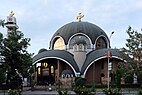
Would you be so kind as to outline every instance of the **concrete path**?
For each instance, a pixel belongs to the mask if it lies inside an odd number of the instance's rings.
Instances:
[[[44,88],[41,89],[41,87],[38,88],[38,90],[31,91],[30,88],[31,87],[24,87],[22,93],[22,95],[58,95],[58,92],[54,90],[55,91],[50,91]],[[126,89],[122,90],[122,95],[137,95],[138,91],[139,90],[131,90],[133,89],[127,90],[129,89]],[[101,89],[96,89],[96,95],[105,95]],[[0,90],[0,95],[8,95],[7,93],[7,89],[6,91]],[[74,91],[70,91],[69,90],[68,95],[76,95]]]
[[[59,95],[57,91],[24,91],[23,90],[22,95]],[[122,92],[122,95],[137,95],[137,92],[135,91],[131,91],[133,92]],[[0,95],[8,95],[6,92],[8,91],[3,92],[5,91],[0,91]],[[68,95],[76,95],[75,92],[71,91],[70,92],[69,90]],[[96,95],[106,95],[102,92],[96,92]]]
[[[22,92],[22,95],[58,95],[58,92],[56,91],[26,91]],[[76,95],[73,91],[69,91],[68,94],[69,95]],[[8,95],[7,92],[2,92],[1,90],[0,95]]]
[[[25,91],[21,94],[26,95],[58,95],[58,92],[56,91]]]

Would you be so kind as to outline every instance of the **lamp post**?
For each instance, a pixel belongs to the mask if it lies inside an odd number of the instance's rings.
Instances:
[[[107,51],[108,57],[108,82],[107,80],[108,84],[108,90],[109,88],[109,83],[110,77],[109,79],[110,75],[109,77],[109,71],[110,65],[111,65],[109,61],[110,57],[110,50],[109,52],[110,46],[110,42],[109,42],[111,38],[112,34],[114,34],[114,32],[111,32],[108,43],[108,48],[107,46],[108,50],[108,53]]]

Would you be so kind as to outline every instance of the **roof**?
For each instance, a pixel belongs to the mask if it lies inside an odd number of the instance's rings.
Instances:
[[[73,69],[77,72],[80,72],[78,67],[77,64],[76,65],[74,58],[73,60],[73,55],[70,53],[66,51],[62,50],[46,50],[48,51],[44,51],[40,53],[35,56],[34,55],[32,62],[33,60],[33,65],[38,62],[44,59],[52,58],[59,59],[67,63],[72,67],[74,67],[71,69],[75,68]]]
[[[45,52],[43,51],[47,51],[47,49],[43,48],[41,49],[40,49],[38,53]]]
[[[98,36],[102,35],[106,37],[107,38],[108,38],[106,34],[101,28],[94,24],[87,22],[72,22],[70,23],[69,23],[63,26],[56,31],[51,40],[53,43],[54,38],[59,37],[59,36],[63,38],[65,42],[66,46],[67,45],[70,38],[71,37],[75,34],[78,33],[82,33],[86,35],[91,39],[93,45],[94,43],[95,45],[95,41]]]
[[[95,50],[87,54],[86,59],[81,69],[81,72],[79,69],[76,63],[72,54],[66,51],[62,50],[50,50],[44,51],[40,53],[33,57],[33,65],[38,62],[44,59],[53,58],[61,60],[67,63],[72,67],[73,67],[72,70],[73,68],[76,72],[80,72],[81,74],[85,74],[84,73],[88,68],[88,67],[94,63],[94,62],[104,58],[106,58],[105,52],[106,54],[108,50],[108,49],[102,49],[98,50]],[[112,56],[112,58],[116,58],[122,60],[123,60],[121,57],[120,53],[118,49],[109,49],[109,51],[111,52]]]
[[[108,49],[102,49],[98,50],[95,50],[91,52],[88,54],[83,66],[82,65],[81,74],[84,74],[85,70],[86,72],[87,67],[91,65],[91,62],[93,65],[94,62],[100,59],[105,58],[106,58],[106,54],[104,54],[108,52]],[[111,51],[112,57],[113,58],[121,59],[122,61],[121,55],[120,57],[120,53],[118,49],[109,49],[110,53]]]

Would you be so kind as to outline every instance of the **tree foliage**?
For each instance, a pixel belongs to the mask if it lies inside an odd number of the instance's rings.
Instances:
[[[121,71],[124,71],[120,68],[119,67],[116,71],[115,82],[116,87],[120,89],[121,87],[121,80],[123,72]]]
[[[126,41],[126,48],[124,48],[122,49],[123,53],[128,56],[126,59],[129,65],[127,68],[128,68],[127,74],[128,72],[131,76],[132,75],[135,73],[137,75],[139,83],[142,83],[142,34],[136,30],[133,30],[131,26],[130,25],[127,31],[126,31],[128,35],[128,39],[126,39],[127,43]]]
[[[4,56],[5,63],[2,65],[4,65],[4,69],[8,71],[9,72],[11,72],[12,70],[13,74],[12,76],[15,76],[16,72],[15,74],[14,71],[17,72],[14,70],[16,70],[24,76],[28,75],[27,74],[28,69],[32,63],[32,57],[31,59],[32,54],[28,53],[26,49],[27,49],[30,44],[29,45],[30,39],[28,38],[24,38],[24,34],[20,31],[15,31],[17,30],[13,31],[7,34],[7,38],[6,36],[4,39],[3,34],[0,33],[0,41],[1,55]]]
[[[5,23],[4,24],[5,20],[0,20],[0,26],[4,27]]]
[[[5,73],[4,69],[0,68],[0,85],[5,82]]]
[[[85,78],[80,77],[76,77],[75,80],[75,85],[78,86],[83,86],[85,84],[86,80]]]

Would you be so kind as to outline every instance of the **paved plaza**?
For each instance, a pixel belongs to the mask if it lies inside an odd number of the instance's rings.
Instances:
[[[47,90],[43,89],[44,87],[41,89],[37,89],[33,91],[30,90],[30,87],[24,87],[22,93],[22,95],[59,95],[57,91],[54,90],[52,91]],[[138,91],[139,90],[127,89],[123,89],[122,91],[122,95],[137,95]],[[96,95],[105,95],[101,89],[97,89],[96,91]],[[0,95],[8,95],[7,92],[8,91],[0,90]],[[70,91],[69,90],[68,95],[76,95],[74,91]]]
[[[57,91],[25,91],[21,93],[23,94],[21,95],[59,95]],[[133,92],[135,91],[131,92],[123,92],[123,95],[137,95],[137,92]],[[76,95],[73,91],[69,91],[68,94],[69,95]],[[102,92],[96,92],[96,95],[106,95]],[[6,93],[3,92],[5,91],[2,92],[1,90],[0,95],[9,95]]]
[[[40,87],[36,87],[35,90],[31,91],[31,88],[29,87],[24,87],[22,93],[22,95],[58,95],[58,92],[54,90],[53,91],[49,91],[47,87],[46,88],[43,86],[38,86]],[[0,90],[0,95],[8,95],[7,92],[7,90]],[[73,91],[69,91],[68,94],[71,95],[75,95],[75,92]]]

